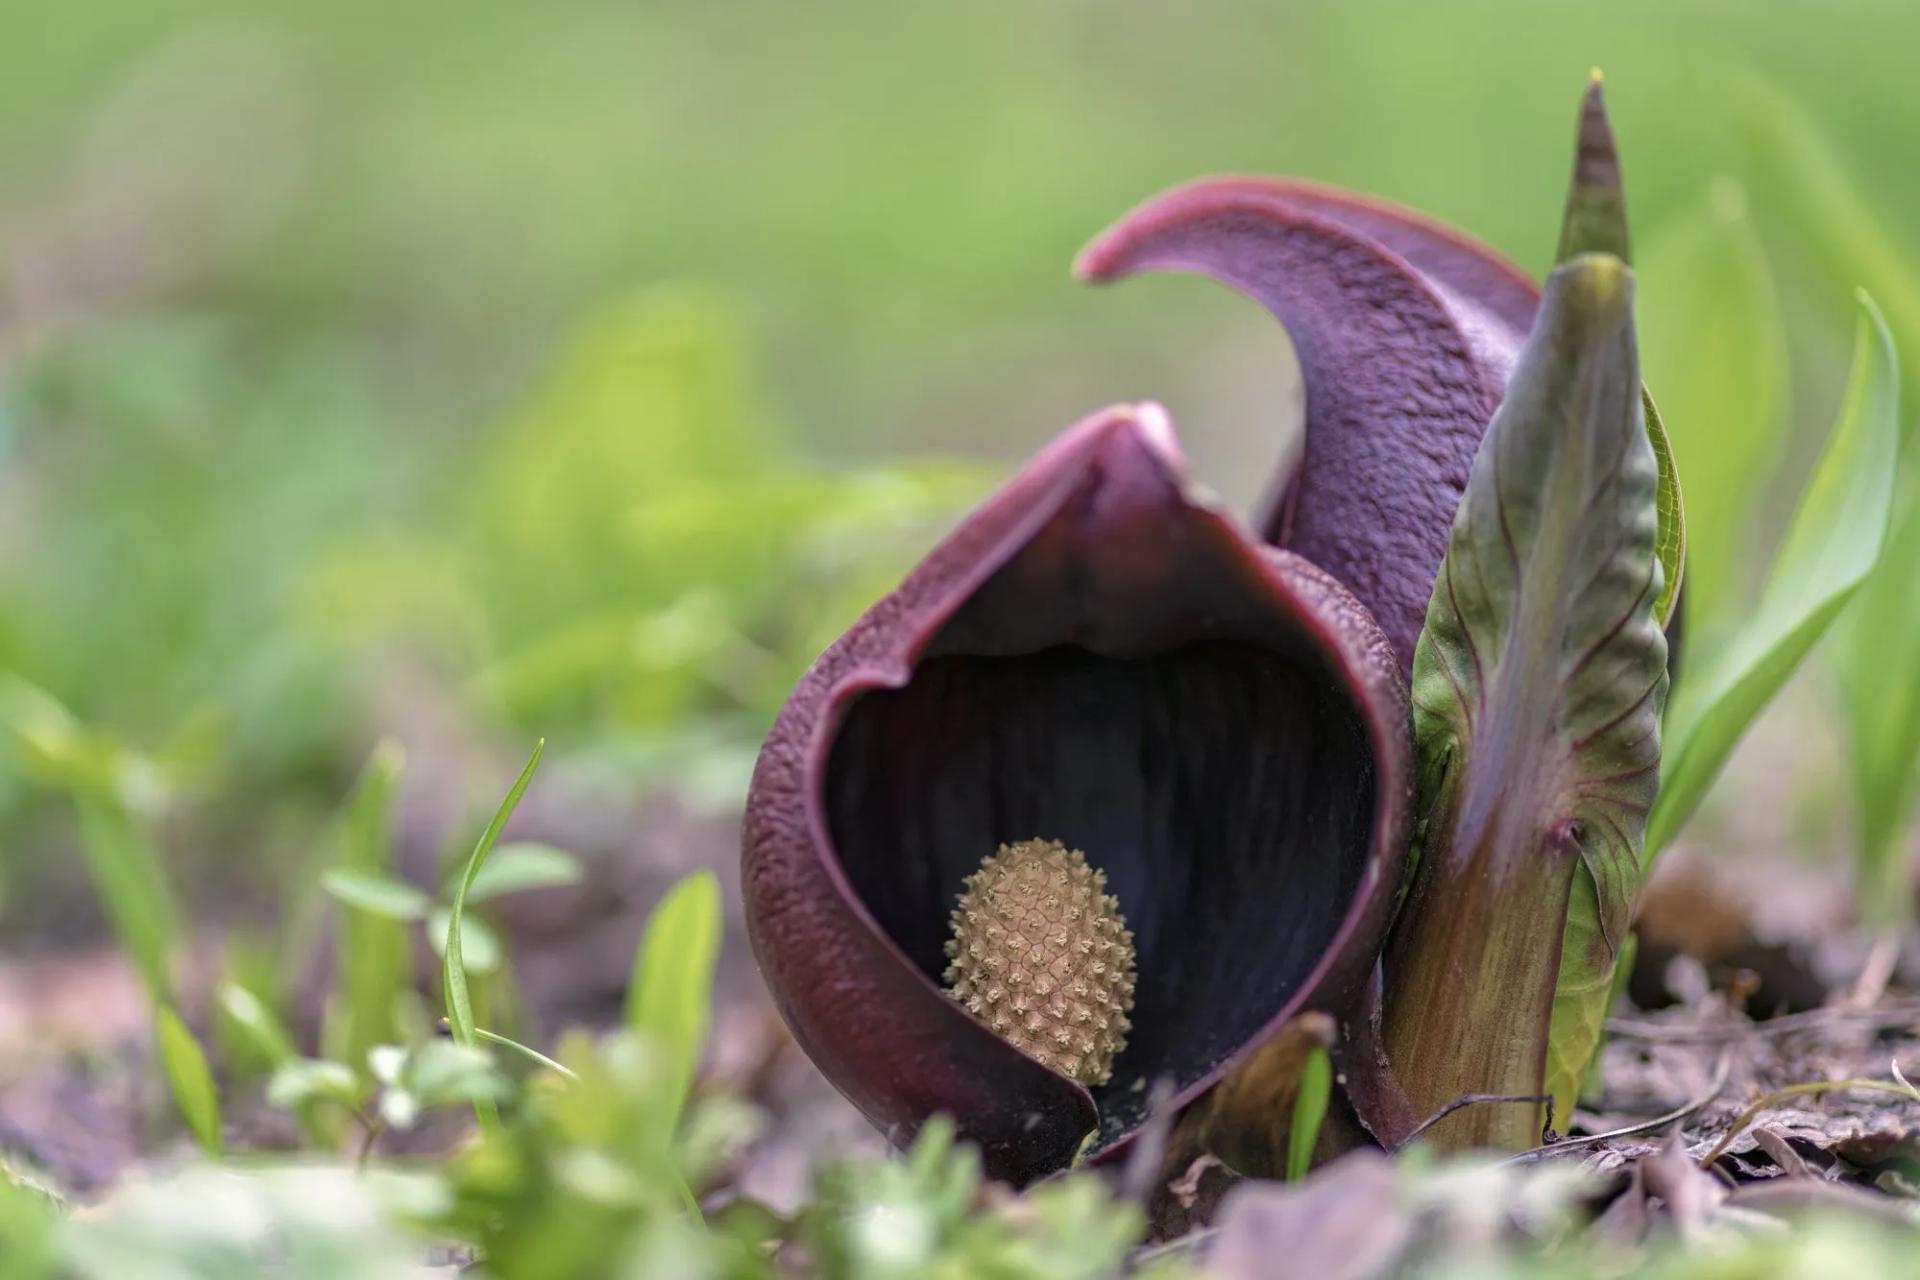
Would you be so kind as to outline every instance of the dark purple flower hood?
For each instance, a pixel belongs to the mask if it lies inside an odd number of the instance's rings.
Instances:
[[[1257,179],[1220,179],[1177,189],[1135,210],[1084,252],[1077,270],[1096,282],[1163,267],[1204,272],[1260,300],[1284,323],[1299,355],[1307,404],[1305,449],[1250,533],[1191,485],[1168,417],[1154,404],[1110,409],[1069,428],[981,506],[812,665],[776,722],[754,773],[743,833],[744,896],[751,939],[775,999],[801,1047],[876,1125],[903,1142],[934,1112],[950,1113],[996,1175],[1020,1182],[1124,1145],[1144,1121],[1150,1090],[1165,1080],[1177,1106],[1199,1097],[1290,1019],[1309,1009],[1345,1013],[1377,955],[1404,867],[1413,813],[1407,669],[1473,455],[1533,316],[1535,285],[1488,249],[1412,213],[1321,187]],[[1060,839],[1102,869],[1137,940],[1139,976],[1131,1035],[1109,1082],[1091,1090],[1023,1056],[942,992],[947,917],[964,880],[1001,841]]]

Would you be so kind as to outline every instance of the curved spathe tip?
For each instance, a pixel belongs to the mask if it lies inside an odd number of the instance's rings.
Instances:
[[[1089,244],[1074,263],[1079,278],[1100,284],[1148,270],[1185,270],[1207,275],[1259,301],[1283,323],[1294,345],[1306,391],[1305,439],[1297,469],[1276,477],[1257,527],[1268,541],[1298,552],[1348,585],[1376,617],[1408,670],[1451,522],[1478,442],[1499,401],[1537,304],[1538,289],[1524,273],[1482,244],[1410,210],[1310,183],[1228,176],[1179,186],[1140,205]]]

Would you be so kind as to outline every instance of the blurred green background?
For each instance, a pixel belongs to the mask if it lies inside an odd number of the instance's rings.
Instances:
[[[1172,408],[1199,477],[1241,503],[1257,492],[1290,424],[1286,344],[1244,301],[1192,281],[1154,278],[1105,295],[1068,280],[1074,250],[1120,212],[1165,185],[1217,170],[1299,174],[1394,198],[1473,231],[1537,272],[1551,257],[1577,99],[1592,65],[1605,68],[1642,254],[1646,362],[1686,468],[1715,445],[1691,423],[1733,395],[1779,457],[1691,516],[1736,567],[1777,527],[1766,486],[1794,494],[1844,379],[1853,286],[1874,288],[1912,362],[1919,357],[1920,8],[1905,0],[1750,3],[1003,3],[435,3],[12,2],[0,23],[0,659],[19,678],[14,716],[73,717],[161,820],[188,894],[205,902],[296,857],[379,737],[462,743],[516,761],[534,735],[615,791],[671,785],[724,812],[792,676],[968,503],[1051,432],[1108,401],[1152,397]],[[70,823],[34,753],[0,750],[0,932],[25,945],[86,923]],[[1740,358],[1713,362],[1734,330]]]

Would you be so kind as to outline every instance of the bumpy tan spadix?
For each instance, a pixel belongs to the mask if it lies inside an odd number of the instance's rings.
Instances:
[[[1003,845],[969,878],[952,914],[945,979],[953,997],[1024,1053],[1059,1073],[1091,1086],[1109,1080],[1115,1056],[1124,1048],[1134,990],[1135,950],[1116,898],[1105,893],[1105,873],[1091,868],[1082,853],[1054,841],[1030,840]]]

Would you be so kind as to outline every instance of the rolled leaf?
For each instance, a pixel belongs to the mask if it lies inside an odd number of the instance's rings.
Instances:
[[[1631,935],[1623,931],[1618,898],[1608,898],[1603,883],[1583,870],[1575,873],[1567,905],[1560,964],[1549,1025],[1545,1073],[1537,1091],[1552,1095],[1556,1117],[1568,1117],[1602,1038],[1604,1019],[1616,995],[1622,956],[1630,954]],[[1620,162],[1604,102],[1601,78],[1596,70],[1582,103],[1575,159],[1559,245],[1560,263],[1586,252],[1606,253],[1630,263],[1630,243]],[[1654,603],[1654,617],[1664,628],[1674,620],[1683,573],[1691,552],[1672,446],[1654,401],[1643,383],[1642,406],[1658,472],[1655,500],[1658,526],[1655,549],[1663,580]],[[1638,882],[1614,890],[1627,895],[1626,916],[1631,918]],[[1711,413],[1714,407],[1683,403],[1683,412]]]
[[[1602,77],[1596,68],[1582,103],[1574,162],[1555,262],[1560,264],[1583,252],[1608,253],[1631,265],[1632,259],[1620,162],[1604,102]],[[1682,500],[1680,469],[1663,418],[1648,390],[1643,385],[1643,407],[1648,435],[1659,468],[1656,501],[1659,530],[1655,544],[1664,579],[1655,607],[1656,618],[1666,627],[1677,615],[1680,591],[1690,558],[1685,505]]]
[[[1686,568],[1688,540],[1686,518],[1677,462],[1663,419],[1648,389],[1643,384],[1642,403],[1650,445],[1654,451],[1658,473],[1656,496],[1658,527],[1655,552],[1661,564],[1663,580],[1660,594],[1655,603],[1655,614],[1664,627],[1673,628],[1679,611],[1680,595]]]
[[[1657,782],[1660,705],[1666,689],[1666,646],[1654,608],[1664,579],[1657,555],[1657,463],[1644,426],[1631,314],[1632,273],[1611,254],[1581,253],[1556,269],[1508,394],[1477,456],[1416,656],[1414,705],[1421,801],[1427,824],[1415,879],[1385,956],[1382,1044],[1390,1077],[1415,1119],[1469,1093],[1536,1094],[1546,1073],[1549,1025],[1560,984],[1605,986],[1638,889],[1640,839]],[[1541,1132],[1539,1106],[1467,1107],[1431,1131],[1442,1145],[1529,1145]],[[1589,946],[1564,948],[1571,900],[1583,892],[1592,898]]]

